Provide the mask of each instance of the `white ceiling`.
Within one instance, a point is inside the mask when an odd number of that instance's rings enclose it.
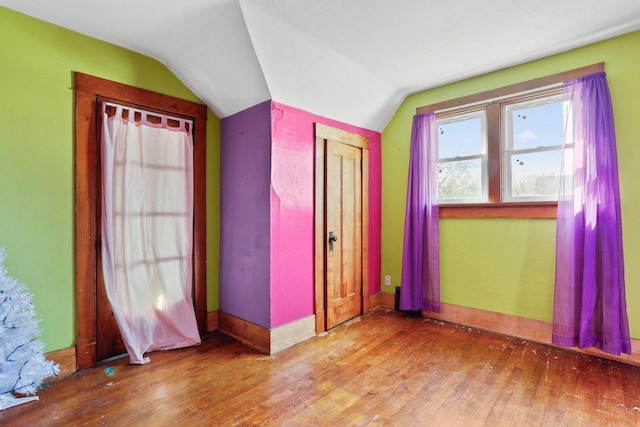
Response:
[[[228,116],[265,100],[272,99],[310,112],[374,130],[382,130],[405,97],[411,93],[528,61],[640,29],[640,0],[634,0],[228,0],[29,0],[0,0],[0,5],[155,58],[166,65],[221,118]]]

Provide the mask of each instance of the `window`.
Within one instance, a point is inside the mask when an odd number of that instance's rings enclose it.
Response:
[[[555,93],[529,96],[525,98],[510,98],[477,106],[475,110],[453,111],[438,115],[437,126],[439,161],[438,167],[439,197],[440,204],[457,203],[519,202],[556,201],[559,189],[562,145],[564,126],[562,93],[556,89]],[[490,175],[489,170],[499,171]],[[491,114],[491,109],[499,113]],[[497,147],[490,151],[489,146]]]
[[[562,94],[562,82],[605,70],[603,62],[541,78],[451,100],[417,108],[417,113],[435,111],[437,128],[439,201],[441,217],[504,217],[555,218],[561,171],[562,144],[565,126],[565,107]]]
[[[561,158],[564,129],[564,108],[561,94],[558,94],[504,105],[502,111],[503,125],[503,201],[534,200],[557,200],[559,190]]]
[[[480,110],[437,120],[438,132],[438,150],[439,154],[438,169],[439,197],[440,203],[464,201],[469,202],[479,202],[486,201],[487,187],[487,160],[486,115],[484,110]]]

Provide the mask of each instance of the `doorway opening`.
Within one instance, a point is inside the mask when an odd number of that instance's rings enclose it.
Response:
[[[103,321],[110,319],[110,307],[104,307],[100,293],[104,292],[100,285],[102,272],[99,264],[100,232],[100,146],[99,105],[103,100],[141,108],[150,111],[188,118],[193,121],[194,143],[194,190],[193,261],[193,300],[198,328],[201,333],[206,330],[206,279],[205,190],[206,106],[201,104],[172,97],[80,73],[75,73],[75,254],[76,276],[76,360],[77,370],[95,366],[99,360],[97,350],[100,345],[100,359],[122,350],[117,348],[119,336],[113,332],[99,332],[106,335],[101,337],[98,332],[105,330]],[[105,343],[112,339],[116,348],[110,349]]]

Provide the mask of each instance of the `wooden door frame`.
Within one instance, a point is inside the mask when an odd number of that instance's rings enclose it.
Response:
[[[75,92],[75,248],[76,310],[76,366],[78,370],[96,366],[96,300],[97,272],[96,253],[98,242],[98,224],[96,216],[99,191],[98,163],[100,158],[100,130],[97,126],[99,104],[97,98],[108,98],[114,101],[165,114],[193,119],[194,137],[194,208],[193,245],[194,302],[197,324],[201,333],[206,330],[206,210],[205,172],[206,164],[206,129],[207,109],[204,105],[77,72],[74,74]]]
[[[315,136],[314,223],[314,285],[316,334],[327,331],[326,324],[326,246],[327,240],[325,235],[326,213],[325,181],[326,163],[326,141],[331,140],[362,149],[362,258],[361,313],[366,313],[369,309],[369,161],[369,138],[319,123],[315,123]]]

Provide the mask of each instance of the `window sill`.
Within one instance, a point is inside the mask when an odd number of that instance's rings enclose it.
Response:
[[[557,202],[549,202],[499,203],[452,204],[444,204],[439,206],[439,214],[440,218],[532,218],[555,219],[557,215]]]

